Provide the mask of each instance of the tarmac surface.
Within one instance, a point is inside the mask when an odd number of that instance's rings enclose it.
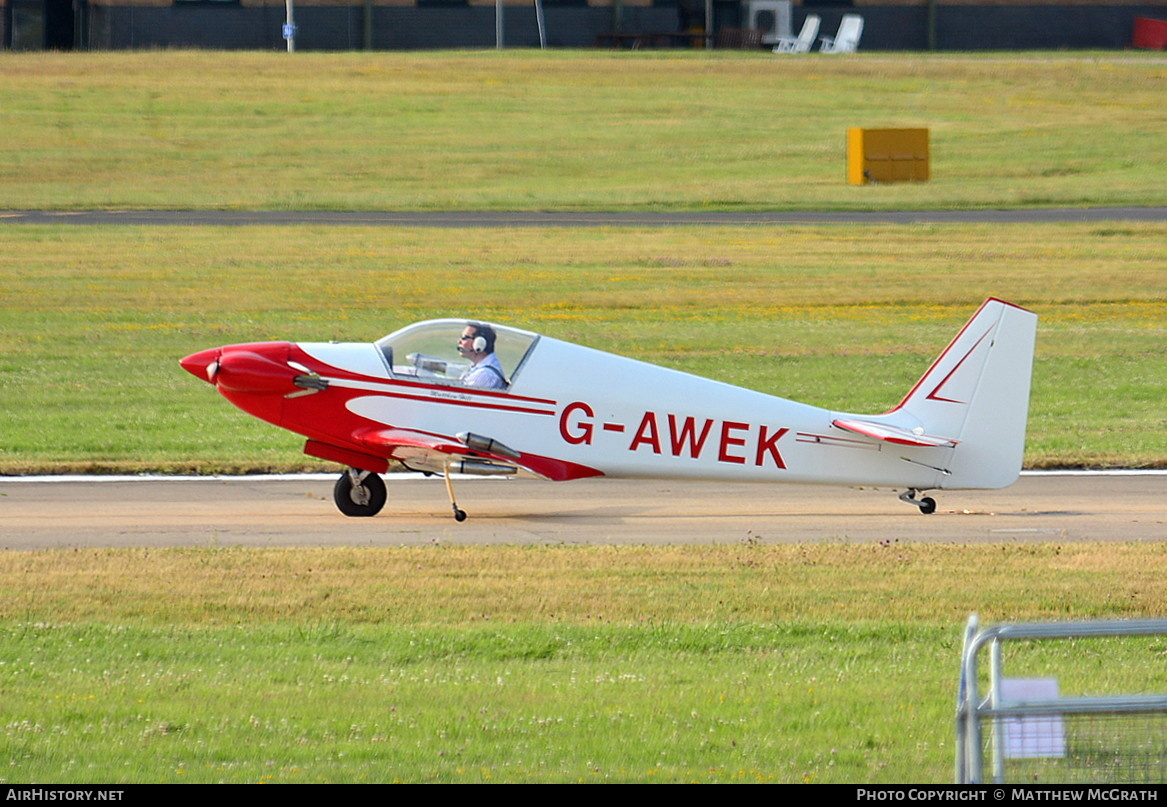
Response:
[[[387,546],[431,544],[648,544],[764,542],[891,542],[985,543],[1167,540],[1167,472],[1100,475],[1026,474],[1014,486],[998,491],[934,491],[939,507],[929,517],[897,499],[893,490],[784,485],[610,480],[582,480],[566,483],[456,477],[458,504],[470,514],[466,522],[453,521],[442,479],[389,475],[389,503],[377,518],[346,518],[331,503],[333,476],[123,480],[7,478],[0,482],[0,548],[11,550],[96,547],[225,546]]]
[[[700,224],[722,226],[749,225],[1002,223],[1011,224],[1124,221],[1167,222],[1167,206],[1117,207],[1056,208],[1013,210],[853,211],[794,211],[732,212],[724,211],[610,212],[432,211],[428,212],[362,211],[251,211],[229,210],[195,211],[0,211],[0,224],[140,225],[234,226],[253,225],[295,226],[300,225],[448,227],[568,227],[625,226],[658,227],[696,225]]]

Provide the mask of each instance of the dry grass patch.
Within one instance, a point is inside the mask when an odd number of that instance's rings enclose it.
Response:
[[[900,624],[959,624],[972,611],[987,619],[1022,620],[1156,616],[1167,611],[1167,550],[1157,544],[1009,544],[985,546],[890,544],[769,545],[755,541],[723,546],[629,547],[429,547],[423,548],[74,550],[0,554],[0,576],[4,589],[0,617],[53,623],[90,622],[199,625],[332,622],[461,627],[478,623],[596,624],[874,622],[891,619]]]

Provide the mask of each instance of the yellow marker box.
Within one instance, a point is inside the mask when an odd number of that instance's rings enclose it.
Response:
[[[927,181],[930,177],[929,129],[873,129],[849,128],[847,136],[847,171],[849,184],[858,185],[879,182]]]

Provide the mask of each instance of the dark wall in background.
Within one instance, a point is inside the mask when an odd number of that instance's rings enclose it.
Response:
[[[1130,45],[1135,16],[1167,19],[1167,6],[1047,5],[941,6],[936,10],[935,43],[938,50],[1121,49]],[[81,5],[75,28],[81,41],[47,45],[93,49],[137,49],[179,47],[234,49],[283,49],[283,6],[245,7],[222,2],[179,2],[165,7]],[[418,0],[419,7],[373,7],[372,12],[372,47],[376,50],[451,48],[490,48],[495,46],[495,8],[466,6],[461,0]],[[920,6],[850,6],[849,0],[819,0],[819,4],[794,7],[795,32],[808,12],[822,17],[821,35],[833,34],[843,13],[859,13],[866,19],[860,51],[921,50],[928,49],[928,9]],[[363,7],[313,6],[296,5],[297,50],[359,50],[365,46],[365,13]],[[547,0],[544,13],[549,47],[595,47],[597,35],[617,29],[611,8],[589,8],[583,0]],[[660,0],[652,7],[624,7],[619,28],[625,33],[662,33],[680,30],[678,0]],[[539,39],[534,8],[527,6],[505,8],[505,46],[538,47]],[[5,45],[12,48],[13,13],[42,7],[50,24],[54,11],[72,0],[8,0],[3,16]],[[739,2],[716,1],[716,27],[741,25]]]

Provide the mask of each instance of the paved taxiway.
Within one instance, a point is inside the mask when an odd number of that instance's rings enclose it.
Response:
[[[141,546],[222,546],[415,545],[430,543],[604,544],[725,543],[751,539],[790,542],[838,541],[1027,542],[1167,540],[1167,473],[1119,475],[1028,475],[1004,491],[938,491],[939,510],[929,517],[898,501],[891,490],[720,483],[590,480],[558,484],[528,480],[458,479],[458,502],[471,516],[464,524],[453,522],[441,479],[389,478],[390,502],[376,518],[354,519],[339,515],[331,501],[332,477],[256,478],[137,481],[0,481],[0,547],[11,550],[51,548]]]
[[[935,224],[958,223],[1023,224],[1083,222],[1167,222],[1167,206],[1117,207],[940,210],[838,211],[627,211],[623,212],[469,211],[328,211],[152,210],[46,211],[0,210],[0,224],[179,226],[235,226],[258,225],[281,226],[318,225],[392,227],[401,226],[451,228],[484,227],[654,227],[691,226]]]

